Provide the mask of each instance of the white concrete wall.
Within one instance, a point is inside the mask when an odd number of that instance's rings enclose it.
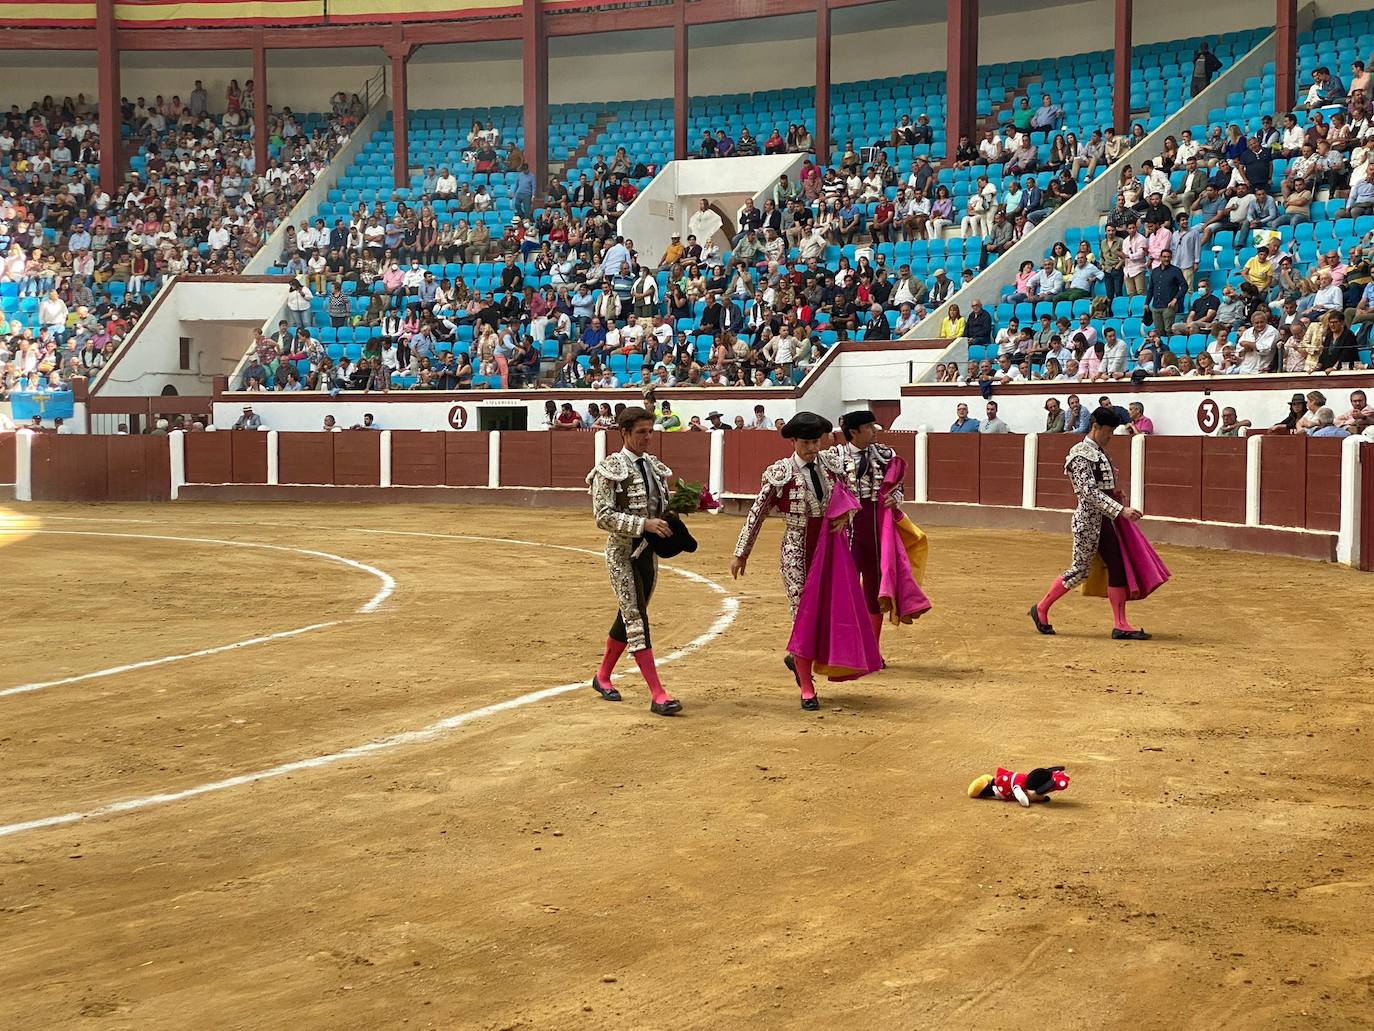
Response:
[[[287,292],[285,283],[208,283],[179,279],[164,289],[169,293],[151,317],[142,321],[120,351],[125,356],[92,386],[98,396],[157,396],[170,383],[181,394],[209,394],[214,376],[227,374],[243,358],[254,326],[260,326],[281,309]],[[193,339],[191,370],[180,369],[180,338]]]
[[[619,222],[619,232],[635,243],[636,250],[650,261],[657,261],[669,244],[672,231],[679,232],[685,244],[689,231],[689,220],[703,197],[713,201],[733,226],[737,211],[747,197],[753,197],[759,207],[783,173],[796,182],[804,158],[800,155],[777,155],[752,158],[733,158],[669,162],[634,201]],[[729,249],[730,241],[723,231],[717,230],[715,240],[722,252]]]
[[[805,85],[814,82],[813,17],[791,15],[692,28],[689,86],[695,96]],[[555,38],[550,42],[550,99],[552,103],[666,97],[672,94],[672,35],[666,30]],[[943,69],[946,57],[943,3],[892,2],[836,11],[832,16],[832,79],[839,82]],[[520,49],[517,41],[425,46],[410,60],[410,105],[419,108],[522,103]],[[1099,0],[1002,11],[988,2],[980,26],[980,62],[989,63],[1111,48],[1113,30],[1111,5]],[[299,110],[321,110],[335,89],[354,90],[385,61],[379,48],[347,48],[336,50],[273,51],[269,55],[269,92],[273,106],[289,105]],[[188,52],[123,54],[121,91],[128,96],[178,93],[184,98],[195,78],[202,78],[220,110],[227,81],[252,77],[249,52]],[[0,66],[0,95],[7,103],[97,90],[94,53],[9,52]],[[1139,43],[1176,39],[1196,32],[1196,5],[1188,0],[1158,0],[1135,9],[1134,38]],[[1235,0],[1207,11],[1207,31],[1222,32],[1272,23],[1272,7]],[[1368,0],[1335,0],[1318,5],[1321,14],[1368,8]]]

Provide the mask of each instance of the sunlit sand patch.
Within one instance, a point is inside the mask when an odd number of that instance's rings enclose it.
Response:
[[[0,508],[0,546],[18,542],[29,536],[42,526],[42,520],[9,508]]]

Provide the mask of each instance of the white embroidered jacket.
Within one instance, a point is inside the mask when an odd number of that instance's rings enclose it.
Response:
[[[645,519],[662,517],[666,511],[669,495],[668,483],[673,471],[655,456],[645,454],[650,473],[654,479],[656,496],[651,507],[643,478],[632,455],[622,450],[603,459],[588,475],[586,481],[590,486],[595,524],[607,533],[631,539],[643,536]]]
[[[881,486],[888,467],[896,453],[891,447],[876,443],[863,450],[847,443],[832,447],[826,451],[835,455],[848,486],[860,501],[878,501]],[[896,484],[891,492],[899,502],[904,500],[901,484]],[[860,476],[860,459],[866,449],[868,455],[867,467]]]
[[[742,557],[748,556],[765,519],[770,512],[776,511],[783,515],[788,532],[804,532],[808,519],[822,517],[826,509],[826,500],[817,498],[808,473],[796,461],[793,455],[767,466],[762,476],[762,487],[750,510],[738,540],[735,555]],[[819,452],[816,463],[827,498],[835,480],[844,477],[841,465],[832,448]]]
[[[1117,519],[1124,506],[1111,495],[1116,489],[1114,466],[1106,452],[1091,440],[1084,440],[1072,446],[1066,457],[1065,468],[1082,508],[1098,512],[1112,519]]]

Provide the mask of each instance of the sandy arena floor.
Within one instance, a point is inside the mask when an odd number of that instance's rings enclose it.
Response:
[[[1338,567],[1166,548],[1176,580],[1133,613],[1157,638],[1148,644],[1111,642],[1106,602],[1072,596],[1055,609],[1058,638],[1036,636],[1023,612],[1068,560],[1068,539],[932,528],[931,615],[884,639],[890,670],[854,684],[822,688],[823,711],[805,715],[780,660],[787,630],[770,525],[742,582],[728,579],[737,519],[697,519],[702,550],[678,564],[719,584],[662,573],[654,608],[658,655],[691,649],[663,672],[686,711],[674,721],[650,716],[641,681],[624,676],[625,704],[608,705],[583,688],[462,720],[448,718],[591,677],[612,611],[597,533],[585,514],[456,506],[26,506],[46,532],[0,539],[12,586],[0,649],[0,1028],[205,1029],[473,1028],[478,1029],[1261,1029],[1374,1027],[1374,835],[1368,578]],[[978,772],[1065,763],[1074,782],[1053,804],[1032,808],[964,797]],[[18,692],[12,689],[316,625],[320,629],[165,664]],[[324,552],[376,567],[377,573],[290,549]],[[224,780],[264,770],[278,775],[244,784]]]

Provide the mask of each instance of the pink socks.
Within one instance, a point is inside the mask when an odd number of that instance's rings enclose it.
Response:
[[[812,659],[794,655],[795,670],[800,681],[801,697],[805,699],[812,698],[816,696],[812,673],[813,664]]]
[[[1126,606],[1129,592],[1123,587],[1108,587],[1108,595],[1113,614],[1115,628],[1125,632],[1132,632],[1136,629],[1128,622],[1126,615]]]
[[[1042,623],[1049,623],[1049,610],[1054,603],[1069,593],[1069,589],[1064,586],[1062,577],[1057,577],[1046,594],[1037,605],[1038,614]]]
[[[652,649],[646,648],[634,653],[634,659],[650,691],[652,700],[657,703],[662,703],[669,700],[669,696],[662,686],[656,669],[656,665]]]
[[[616,664],[627,647],[626,643],[608,637],[604,656],[596,675],[597,682],[604,688],[609,688],[611,684],[611,678]]]

